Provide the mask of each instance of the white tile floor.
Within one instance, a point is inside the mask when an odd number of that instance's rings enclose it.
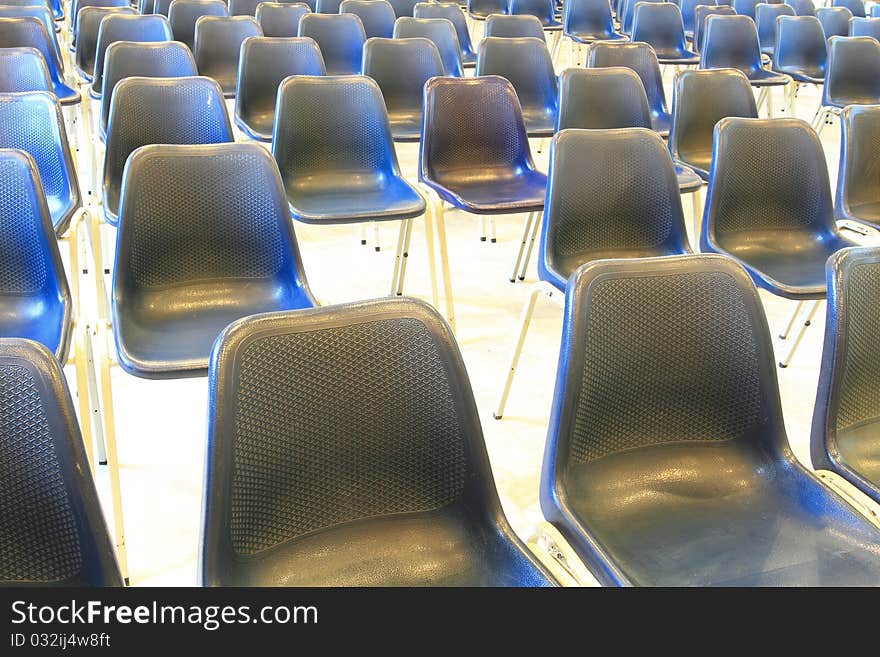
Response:
[[[551,302],[539,301],[503,422],[492,417],[521,309],[536,275],[533,257],[525,283],[510,284],[507,279],[518,244],[524,216],[498,217],[497,225],[498,244],[479,242],[479,218],[451,211],[447,219],[459,344],[468,367],[500,496],[510,521],[521,536],[527,539],[541,516],[538,500],[538,480],[556,369],[562,316],[561,310]],[[113,383],[130,574],[133,585],[196,585],[207,408],[207,380],[142,381],[114,368]],[[382,252],[360,245],[357,226],[328,227],[295,225],[310,285],[323,305],[387,295],[399,225],[380,226]],[[824,327],[824,307],[813,323],[791,368],[778,370],[786,423],[795,454],[809,465],[809,431]],[[430,296],[423,232],[416,222],[405,292],[426,299]],[[792,303],[761,293],[772,331],[777,334]],[[822,135],[833,185],[836,179],[840,130],[835,121]],[[397,151],[406,176],[415,178],[418,145],[401,144]],[[797,114],[809,121],[819,101],[815,89],[802,89]],[[97,475],[102,496],[109,514],[109,491],[105,467]],[[535,156],[540,168],[546,170],[548,152]],[[690,217],[690,199],[684,202],[686,217]],[[75,382],[72,371],[68,370],[71,387]],[[668,88],[672,71],[666,72]]]

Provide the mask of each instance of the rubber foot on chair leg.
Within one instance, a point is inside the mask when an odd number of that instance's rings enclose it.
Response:
[[[130,579],[129,577],[125,577],[124,580],[124,585],[126,586],[130,586]]]
[[[367,241],[366,240],[362,240],[360,241],[361,245],[366,245],[367,243]]]
[[[519,275],[518,280],[523,281],[525,280],[525,276],[520,276]]]
[[[486,237],[485,236],[481,236],[480,239],[481,242],[485,242],[486,241]]]
[[[787,365],[782,362],[779,362],[779,367],[783,369],[787,368]]]
[[[807,320],[804,325],[808,327],[809,326],[811,325],[811,321]]]
[[[495,238],[491,238],[491,243],[497,243],[497,239]]]
[[[105,268],[104,270],[104,274],[106,275],[110,275],[111,271],[109,268]]]
[[[501,420],[503,416],[502,415],[498,415],[493,412],[492,414],[493,418],[497,420]]]
[[[373,248],[375,252],[380,252],[381,248],[382,247],[377,246]]]
[[[509,282],[514,283],[515,283],[515,278],[511,278],[510,277]]]
[[[99,459],[99,465],[107,466],[107,462],[106,460],[100,461]]]

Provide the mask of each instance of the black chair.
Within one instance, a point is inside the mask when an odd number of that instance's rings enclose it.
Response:
[[[876,378],[880,369],[880,355],[876,342],[878,300],[880,296],[880,250],[874,247],[840,250],[827,262],[828,308],[826,318],[825,339],[811,435],[811,454],[813,466],[818,470],[828,470],[848,481],[880,504],[880,432],[877,427],[880,414],[876,392]]]
[[[97,53],[98,35],[103,19],[116,14],[132,16],[137,16],[136,11],[130,7],[86,7],[80,10],[79,19],[79,34],[75,49],[74,62],[78,75],[91,84],[94,72]]]
[[[211,77],[218,81],[226,97],[234,97],[238,79],[240,53],[242,44],[247,38],[262,36],[262,31],[254,18],[247,16],[224,17],[202,16],[196,22],[194,56],[200,75]]]
[[[824,266],[829,256],[840,249],[855,244],[840,234],[836,224],[824,151],[816,133],[803,121],[796,119],[766,119],[724,118],[716,125],[712,166],[701,237],[701,251],[721,253],[735,257],[748,271],[756,285],[780,297],[799,301],[780,337],[787,338],[802,304],[809,299],[814,301],[786,356],[780,360],[781,367],[787,367],[821,301],[826,297]]]
[[[654,50],[660,64],[679,65],[697,65],[700,60],[700,55],[687,49],[683,21],[679,7],[670,2],[639,2],[635,8],[631,37],[634,42],[648,43]]]
[[[876,174],[880,165],[880,150],[877,145],[880,134],[880,105],[854,105],[844,109],[841,114],[842,135],[835,207],[836,220],[872,227],[880,231],[880,178]]]
[[[834,37],[828,39],[828,56],[826,68],[826,75],[821,104],[814,118],[813,125],[819,135],[831,115],[838,115],[847,105],[867,105],[880,104],[880,41],[870,37]]]
[[[80,102],[80,94],[69,86],[65,80],[63,62],[54,39],[40,19],[33,17],[23,17],[21,18],[0,18],[0,48],[32,47],[40,51],[47,65],[52,82],[54,93],[62,105],[72,105]]]
[[[278,87],[285,78],[292,75],[325,75],[325,69],[320,50],[314,40],[304,37],[279,38],[275,37],[249,37],[242,43],[235,106],[235,121],[239,128],[252,139],[271,142],[275,113]]]
[[[463,77],[463,59],[454,25],[448,19],[419,19],[411,17],[400,17],[395,22],[393,34],[393,38],[426,38],[433,41],[440,53],[447,76]]]
[[[144,43],[170,41],[173,37],[171,27],[167,19],[160,15],[131,15],[124,13],[116,13],[108,16],[102,21],[99,29],[92,82],[90,95],[95,98],[101,98],[103,79],[103,71],[107,48],[113,43],[118,41],[137,42]]]
[[[396,18],[391,4],[384,0],[343,0],[340,5],[339,12],[357,15],[360,19],[367,39],[373,37],[392,38]]]
[[[541,479],[540,500],[545,517],[560,531],[602,584],[680,586],[877,585],[880,581],[880,530],[796,461],[786,437],[776,377],[772,366],[773,350],[759,296],[745,271],[731,259],[714,256],[684,256],[676,258],[596,261],[577,270],[569,280],[559,366]]]
[[[446,18],[452,22],[457,34],[462,57],[462,63],[465,68],[473,68],[476,64],[476,53],[472,44],[466,15],[457,2],[431,2],[420,2],[415,5],[414,12],[414,18]]]
[[[321,51],[327,73],[331,75],[340,75],[359,74],[361,70],[363,46],[366,40],[364,29],[360,19],[352,14],[328,14],[312,13],[304,15],[300,20],[299,37],[311,37],[316,41]]]
[[[537,38],[545,41],[545,33],[539,19],[530,15],[519,15],[493,14],[485,18],[484,37],[509,38]]]
[[[173,32],[174,39],[185,44],[194,52],[195,46],[195,29],[198,19],[204,16],[229,17],[227,5],[221,0],[174,0],[168,14],[168,18]]]
[[[851,11],[845,7],[819,7],[816,12],[816,16],[820,22],[826,39],[832,36],[849,36],[849,22],[852,17]]]
[[[773,4],[761,3],[756,6],[756,22],[761,50],[762,54],[766,55],[772,58],[776,47],[778,30],[777,25],[777,18],[781,16],[796,16],[793,8],[783,3]]]
[[[212,344],[225,327],[237,319],[257,313],[313,307],[315,303],[305,278],[281,180],[270,154],[258,143],[205,145],[150,145],[135,150],[126,166],[120,208],[113,287],[113,327],[121,368],[143,378],[175,378],[206,375]]]
[[[0,585],[122,587],[123,582],[94,483],[67,383],[58,362],[44,346],[31,340],[0,338],[0,415],[3,419],[0,443],[4,472],[0,496],[0,512],[4,549],[0,569]]]
[[[783,16],[778,19],[778,44],[773,56],[772,70],[785,74],[792,78],[789,106],[794,110],[797,90],[802,84],[822,85],[826,79],[827,51],[823,30],[817,18],[810,16]]]
[[[201,580],[205,586],[536,586],[556,583],[515,535],[504,516],[493,481],[477,410],[464,365],[450,328],[430,306],[412,300],[366,302],[297,313],[275,313],[238,322],[224,332],[214,352],[210,373],[209,445],[201,549]]]
[[[366,41],[363,53],[363,74],[374,79],[381,90],[386,106],[392,136],[395,141],[418,141],[421,135],[423,112],[423,92],[425,83],[432,78],[444,75],[444,65],[434,42],[424,38],[392,39],[371,38]]]
[[[256,17],[265,37],[298,37],[299,21],[302,16],[312,11],[307,4],[303,3],[260,2],[257,7]]]

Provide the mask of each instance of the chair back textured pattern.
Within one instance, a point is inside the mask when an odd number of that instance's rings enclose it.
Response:
[[[122,15],[137,16],[136,10],[130,7],[87,7],[80,10],[79,25],[79,34],[76,45],[74,60],[76,69],[83,78],[91,83],[94,73],[97,51],[99,31],[104,18],[117,14]]]
[[[754,86],[787,84],[788,78],[783,75],[767,71],[763,66],[757,31],[754,21],[746,16],[709,16],[705,27],[706,31],[701,51],[700,68],[706,69],[721,68],[734,68],[743,72]]]
[[[848,105],[863,105],[880,104],[880,42],[870,37],[831,37],[828,41],[828,57],[826,71],[826,82],[823,88],[823,97],[822,102],[823,106],[842,108]]]
[[[0,533],[3,537],[3,558],[0,562],[0,585],[122,587],[123,583],[86,455],[72,400],[62,371],[50,352],[43,346],[30,340],[0,339],[0,457],[6,469],[0,487]]]
[[[394,8],[384,0],[343,0],[340,6],[339,12],[357,15],[360,19],[363,26],[366,38],[376,37],[391,38],[393,34],[395,19]]]
[[[454,25],[448,19],[418,19],[410,17],[401,17],[396,20],[393,33],[395,39],[420,37],[429,39],[436,45],[448,76],[459,77],[463,76],[463,66],[462,55]]]
[[[778,21],[778,44],[773,56],[773,70],[791,76],[795,81],[816,84],[822,84],[825,80],[827,60],[827,48],[824,33],[818,19],[810,16],[783,16]]]
[[[100,96],[101,91],[106,50],[110,44],[119,41],[136,42],[143,43],[171,41],[173,37],[171,28],[168,19],[160,15],[130,15],[122,13],[108,15],[101,23],[98,36],[92,84],[92,96]]]
[[[248,37],[263,36],[259,26],[254,18],[247,16],[224,17],[202,16],[196,23],[194,56],[200,75],[211,77],[218,81],[226,97],[233,97],[236,89],[241,45]]]
[[[186,44],[193,52],[195,48],[195,31],[197,20],[203,16],[228,17],[228,6],[221,0],[174,0],[169,15],[169,19],[175,40]]]
[[[327,73],[333,75],[359,74],[361,70],[363,45],[367,39],[360,19],[352,14],[327,15],[315,13],[303,16],[300,21],[299,36],[312,38],[316,41],[321,51]]]
[[[777,18],[781,16],[796,16],[793,8],[783,3],[775,4],[759,3],[756,8],[756,21],[760,45],[762,53],[766,54],[772,57],[777,43]]]
[[[150,145],[134,151],[125,169],[113,287],[113,327],[120,364],[129,373],[149,379],[206,375],[211,347],[222,330],[235,320],[258,313],[311,307],[315,305],[304,275],[280,177],[269,153],[258,143],[204,145]]]
[[[876,105],[854,105],[844,109],[841,115],[842,136],[835,206],[837,219],[858,222],[880,229],[880,155],[880,108]]]
[[[4,0],[4,4],[0,5],[0,17],[5,18],[36,18],[43,24],[50,39],[52,49],[55,53],[58,61],[63,61],[63,60],[52,14],[48,7],[42,4],[37,5],[33,4],[35,0],[21,0],[25,3],[20,6],[5,4],[9,0]]]
[[[611,8],[607,0],[567,0],[563,7],[563,29],[565,36],[582,43],[589,43],[595,41],[625,39],[625,36],[615,31]]]
[[[38,342],[51,352],[62,364],[66,361],[70,343],[72,320],[71,296],[36,164],[30,155],[23,151],[1,148],[0,153],[0,171],[3,175],[2,194],[0,198],[0,318],[0,338],[24,338]]]
[[[299,32],[299,22],[302,16],[312,11],[305,3],[292,3],[260,2],[257,8],[256,18],[262,29],[264,36],[269,37],[297,37]]]
[[[471,39],[466,16],[458,3],[454,2],[420,2],[415,5],[414,18],[446,18],[452,22],[456,31],[462,56],[462,60],[465,67],[472,67],[476,61],[476,54]]]
[[[786,438],[773,360],[773,349],[759,296],[744,270],[728,258],[702,255],[667,258],[596,261],[577,270],[569,281],[558,372],[542,472],[540,501],[545,517],[560,530],[602,585],[728,586],[853,585],[880,582],[880,531],[797,462]]]
[[[80,102],[80,95],[65,82],[63,60],[56,48],[55,42],[40,19],[32,17],[0,18],[0,48],[32,47],[40,51],[45,61],[51,77],[54,92],[63,106]]]
[[[821,7],[817,9],[816,17],[820,20],[826,40],[832,36],[849,36],[849,22],[852,17],[850,10],[845,7]]]
[[[583,69],[571,67],[560,74],[559,112],[557,131],[568,129],[595,129],[602,130],[624,128],[651,128],[650,108],[641,80],[632,69],[621,67]]]
[[[39,50],[31,47],[21,47],[17,48],[0,48],[0,93],[4,94],[8,93],[40,91],[53,92],[52,81],[45,60]]]
[[[543,27],[536,17],[528,15],[518,15],[492,14],[486,18],[485,23],[484,37],[509,38],[531,38],[546,39]]]
[[[635,9],[631,38],[635,42],[648,43],[654,49],[659,61],[665,64],[694,64],[699,62],[699,55],[688,50],[685,38],[684,27],[680,9],[672,2],[648,3],[641,2]]]
[[[210,374],[210,414],[200,576],[204,585],[424,586],[428,585],[541,586],[553,582],[511,530],[504,516],[493,481],[477,411],[465,367],[451,331],[435,310],[420,302],[406,299],[365,302],[295,313],[278,313],[242,320],[225,330],[213,353]]]

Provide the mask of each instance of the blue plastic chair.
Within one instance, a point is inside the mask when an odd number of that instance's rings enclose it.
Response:
[[[512,15],[529,15],[534,16],[540,20],[545,31],[553,31],[562,29],[562,23],[556,18],[556,5],[555,0],[509,0],[509,9],[508,13]]]
[[[467,0],[467,11],[469,16],[474,20],[484,20],[489,16],[493,14],[509,14],[508,0]]]
[[[63,61],[59,56],[53,45],[53,39],[40,19],[32,17],[0,18],[0,48],[32,47],[38,50],[43,56],[48,68],[52,82],[54,92],[63,106],[79,103],[81,99],[79,93],[67,85],[64,79],[64,70]]]
[[[72,300],[37,165],[28,152],[6,148],[4,143],[0,151],[0,172],[4,190],[0,197],[0,338],[24,338],[41,343],[63,364],[67,359],[72,335],[73,319]]]
[[[476,64],[476,53],[472,43],[465,13],[457,2],[435,2],[420,2],[414,6],[414,18],[445,18],[451,21],[455,28],[458,39],[462,57],[462,63],[465,68],[473,68]]]
[[[631,35],[634,20],[636,4],[640,2],[663,2],[666,0],[623,0],[622,5],[622,17],[619,19],[621,30],[625,35]]]
[[[98,34],[93,76],[90,94],[95,98],[100,98],[103,81],[103,73],[106,51],[110,44],[118,41],[137,42],[144,43],[169,41],[173,39],[171,27],[167,18],[159,15],[139,15],[113,14],[108,16],[101,22]]]
[[[240,53],[242,44],[247,38],[263,36],[259,25],[253,17],[247,16],[222,17],[202,16],[196,22],[194,56],[200,75],[211,77],[218,81],[226,97],[234,97],[238,79]]]
[[[262,29],[265,37],[298,37],[299,21],[302,16],[312,11],[306,3],[294,3],[260,2],[257,7],[256,18]]]
[[[714,15],[725,16],[731,16],[736,15],[732,7],[722,4],[717,5],[698,5],[695,9],[694,32],[692,40],[693,49],[697,52],[702,51],[705,34],[706,26],[708,18]]]
[[[880,230],[880,179],[875,175],[880,165],[880,152],[876,147],[877,140],[880,135],[880,105],[855,105],[845,108],[841,114],[842,134],[840,152],[840,159],[835,206],[835,215],[837,220],[862,224]]]
[[[860,37],[871,37],[880,40],[880,18],[855,18],[850,19],[849,28],[849,36]]]
[[[79,36],[79,27],[80,11],[88,7],[101,8],[131,8],[130,0],[71,0],[71,10],[70,25],[71,50],[74,50]]]
[[[684,27],[680,10],[676,5],[670,2],[655,3],[651,2],[639,2],[635,6],[631,37],[634,42],[648,43],[654,50],[660,64],[679,65],[695,65],[699,63],[700,55],[687,49]]]
[[[481,41],[475,76],[498,76],[509,80],[517,93],[527,134],[531,137],[548,137],[553,135],[556,129],[558,106],[558,83],[550,53],[544,39],[526,38],[521,39],[489,37]]]
[[[128,159],[123,182],[113,284],[112,312],[114,333],[120,364],[125,371],[143,378],[177,378],[207,375],[210,352],[216,338],[232,321],[258,313],[309,308],[315,305],[304,274],[280,176],[269,152],[257,143],[204,145],[153,145],[140,148]]]
[[[759,296],[743,268],[727,258],[707,256],[597,261],[578,269],[568,282],[561,352],[541,477],[540,508],[603,585],[706,586],[862,585],[880,583],[880,530],[797,462],[786,437],[776,377],[772,367],[773,349]]]
[[[793,8],[783,3],[775,4],[759,3],[756,8],[756,21],[760,45],[762,54],[768,55],[772,58],[776,47],[777,39],[777,18],[781,16],[796,16]]]
[[[783,16],[778,21],[778,45],[774,53],[773,70],[788,75],[798,84],[823,84],[826,72],[827,56],[826,42],[823,29],[817,18],[806,16]]]
[[[227,5],[221,0],[174,0],[168,14],[168,18],[175,40],[186,44],[193,52],[195,48],[195,29],[198,19],[204,16],[229,17]]]
[[[327,73],[333,75],[359,74],[361,69],[363,46],[366,40],[363,25],[357,16],[350,14],[341,14],[331,15],[314,13],[303,16],[300,21],[299,36],[312,38],[317,42],[322,54]]]
[[[261,0],[228,0],[229,16],[246,16],[255,17],[257,8]]]
[[[695,20],[695,13],[696,7],[700,5],[709,6],[717,6],[716,0],[681,0],[680,9],[682,13],[683,23],[686,37],[694,42]]]
[[[634,70],[642,81],[650,104],[652,125],[654,130],[663,136],[668,134],[671,118],[666,102],[658,60],[652,48],[647,43],[594,42],[588,49],[587,65],[592,68],[621,66]]]
[[[854,17],[863,18],[867,16],[864,0],[833,0],[832,6],[837,7],[844,7],[850,10],[850,11]]]
[[[24,47],[20,48],[0,48],[0,94],[38,91],[53,92],[51,78],[45,60],[40,52],[34,48]]]
[[[314,12],[324,14],[338,14],[340,5],[342,0],[317,0]]]
[[[707,19],[706,34],[701,52],[700,69],[735,68],[743,73],[754,87],[784,86],[790,82],[790,78],[786,75],[769,71],[763,67],[756,25],[752,19],[746,16],[711,16]]]
[[[409,17],[401,17],[396,20],[393,33],[393,38],[426,38],[432,41],[437,47],[444,65],[446,75],[456,77],[464,76],[462,55],[454,26],[448,19],[420,19]]]
[[[394,9],[386,0],[343,0],[340,5],[339,12],[357,15],[360,19],[367,39],[372,37],[391,38],[393,34],[395,19]]]
[[[816,16],[822,25],[826,40],[832,36],[849,36],[849,22],[853,15],[847,7],[819,7],[816,12]]]
[[[794,8],[797,16],[816,16],[816,8],[813,0],[785,0],[785,4],[788,4]]]
[[[124,194],[123,183],[124,168],[130,155],[140,147],[152,144],[215,144],[235,141],[221,90],[216,81],[206,77],[165,78],[127,77],[117,84],[113,93],[107,132],[102,184],[104,218],[111,225],[117,225],[120,202]]]
[[[152,12],[146,12],[149,13],[158,14],[163,16],[168,17],[170,12],[170,6],[174,0],[154,0]],[[146,1],[149,3],[149,0]]]
[[[875,18],[880,18],[880,4],[875,4],[872,6],[871,11],[871,16]]]
[[[73,217],[82,209],[82,199],[73,158],[65,130],[61,107],[54,96],[45,92],[3,94],[0,98],[0,149],[19,149],[28,153],[36,163],[50,216],[57,235],[63,235],[67,230]]]
[[[37,18],[43,23],[50,38],[51,44],[59,60],[63,61],[62,56],[61,49],[58,42],[58,34],[59,30],[54,21],[52,12],[49,7],[43,4],[33,4],[36,0],[22,0],[25,4],[19,6],[6,4],[0,5],[0,17],[5,18],[24,18],[28,17]]]
[[[208,450],[200,565],[201,584],[208,586],[544,586],[556,583],[515,534],[505,518],[494,484],[471,386],[452,331],[434,309],[419,301],[407,299],[371,301],[293,313],[277,313],[244,319],[225,330],[213,351],[209,376]]]
[[[320,50],[314,40],[304,37],[279,38],[275,37],[250,37],[242,43],[235,109],[235,121],[239,128],[251,138],[271,142],[279,84],[290,75],[325,75],[325,70]]]
[[[821,103],[813,122],[814,127],[820,135],[830,114],[839,114],[847,105],[869,105],[880,104],[880,76],[876,75],[880,67],[880,42],[871,37],[841,37],[835,36],[828,39],[828,57],[826,67],[826,76]]]
[[[498,38],[536,38],[545,41],[545,33],[539,19],[529,15],[492,14],[485,19],[483,38],[493,37]]]
[[[589,43],[602,40],[624,40],[628,37],[615,30],[610,6],[607,0],[567,0],[563,6],[563,14],[562,19],[564,36],[578,43]]]
[[[761,3],[761,0],[732,0],[732,6],[738,15],[744,15],[756,20],[756,6]]]
[[[880,415],[877,403],[875,382],[879,369],[876,335],[878,299],[880,295],[878,268],[880,253],[876,247],[843,249],[829,259],[826,268],[828,291],[828,309],[826,314],[825,337],[811,436],[811,455],[814,469],[830,471],[848,481],[876,502],[880,502],[880,470],[877,465],[880,442],[877,420]],[[861,112],[868,108],[857,108]]]
[[[133,17],[139,17],[134,8],[126,6],[127,7],[86,7],[79,11],[79,34],[75,50],[74,62],[77,73],[85,81],[91,83],[93,79],[97,53],[98,36],[102,22],[105,18],[115,15],[127,15]]]
[[[31,340],[2,338],[0,342],[0,415],[3,419],[3,429],[0,433],[0,447],[6,472],[0,502],[0,514],[3,518],[5,551],[0,576],[0,586],[51,586],[122,587],[123,581],[93,479],[69,389],[59,363],[44,346]],[[23,192],[28,185],[26,177],[20,180],[19,190]],[[7,160],[3,166],[12,166],[14,160]]]
[[[421,0],[388,0],[394,9],[395,15],[397,18],[404,17],[414,17],[415,7]]]

